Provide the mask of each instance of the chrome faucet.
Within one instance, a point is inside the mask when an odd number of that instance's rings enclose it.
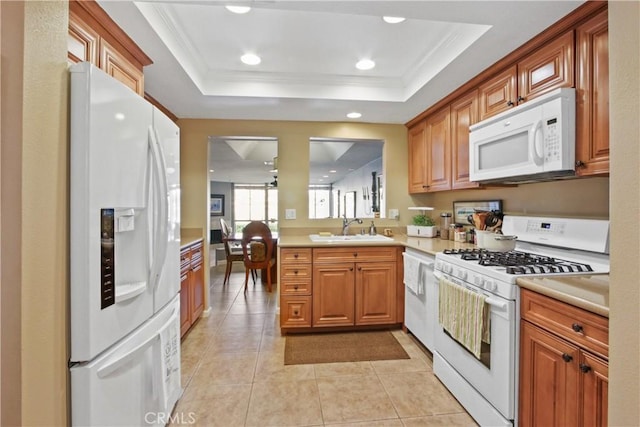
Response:
[[[361,219],[357,218],[351,219],[352,220],[347,219],[346,214],[343,219],[342,235],[346,235],[348,234],[349,226],[351,223],[356,222],[360,224],[364,223]]]

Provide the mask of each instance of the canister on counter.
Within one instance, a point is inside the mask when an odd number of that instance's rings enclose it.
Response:
[[[450,241],[454,241],[455,236],[456,226],[455,224],[450,224],[449,231],[449,239]]]
[[[451,218],[452,214],[448,212],[444,212],[439,216],[441,217],[440,224],[440,238],[443,240],[448,240],[449,238],[449,227],[451,222]]]

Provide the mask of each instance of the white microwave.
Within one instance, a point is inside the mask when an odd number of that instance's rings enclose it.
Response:
[[[469,142],[470,181],[512,183],[534,182],[575,175],[575,88],[561,88],[540,96],[530,101],[471,126]]]

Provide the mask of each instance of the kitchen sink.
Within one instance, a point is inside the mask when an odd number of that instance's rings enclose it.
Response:
[[[312,234],[308,236],[312,242],[335,243],[349,243],[372,242],[376,242],[393,241],[392,238],[377,234],[375,235],[362,234],[350,235],[326,235]]]

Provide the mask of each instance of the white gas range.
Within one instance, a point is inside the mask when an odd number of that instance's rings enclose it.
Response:
[[[436,324],[434,362],[434,372],[480,425],[514,425],[517,412],[517,384],[519,336],[519,287],[515,284],[518,278],[525,278],[556,276],[605,274],[609,272],[608,240],[609,221],[566,218],[504,216],[502,230],[505,235],[517,235],[518,239],[515,250],[508,252],[494,252],[481,249],[463,250],[451,250],[436,254],[435,273],[436,277],[485,296],[485,302],[490,311],[490,344],[482,343],[482,356],[477,358],[446,332],[440,324]]]

